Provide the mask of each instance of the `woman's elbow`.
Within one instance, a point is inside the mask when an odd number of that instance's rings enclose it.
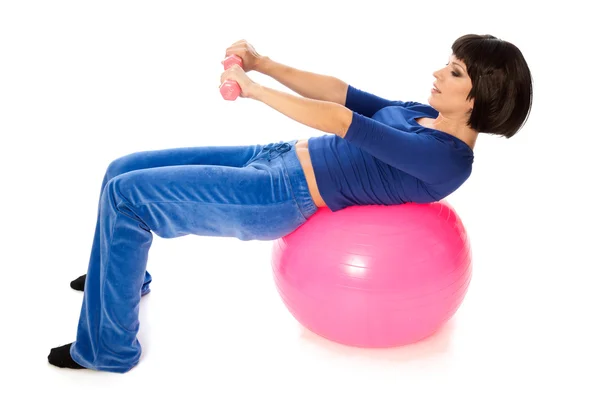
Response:
[[[336,125],[334,133],[342,138],[344,138],[349,129],[352,122],[353,116],[353,112],[347,108],[341,106],[340,113],[339,117],[335,118],[337,126]]]

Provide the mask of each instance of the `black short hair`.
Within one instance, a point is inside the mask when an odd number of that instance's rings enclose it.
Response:
[[[531,73],[522,53],[516,46],[509,42],[497,38],[491,35],[466,34],[456,39],[452,46],[453,55],[467,65],[467,72],[472,82],[472,89],[466,99],[474,98],[474,105],[468,123],[471,128],[479,132],[503,136],[509,138],[516,134],[525,123],[529,116],[531,108],[533,91]]]

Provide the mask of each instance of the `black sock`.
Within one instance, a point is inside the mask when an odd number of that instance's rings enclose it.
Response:
[[[83,275],[72,281],[71,281],[70,285],[74,290],[83,291],[84,291],[85,282],[86,278],[86,274]]]
[[[53,365],[61,368],[82,369],[87,369],[80,365],[73,360],[70,354],[70,348],[73,343],[69,344],[65,345],[51,349],[48,359],[49,363]]]

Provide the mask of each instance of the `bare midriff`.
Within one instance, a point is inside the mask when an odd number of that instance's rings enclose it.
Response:
[[[303,169],[311,196],[317,207],[327,207],[323,200],[320,194],[317,186],[316,179],[309,152],[308,147],[308,140],[302,139],[297,141],[295,148],[297,155]]]

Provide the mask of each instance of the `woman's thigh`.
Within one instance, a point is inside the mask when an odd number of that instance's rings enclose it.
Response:
[[[255,157],[261,150],[264,145],[248,145],[246,146],[207,146],[175,148],[156,150],[135,152],[116,159],[111,162],[107,169],[106,181],[124,173],[136,170],[170,166],[193,165],[207,165],[233,167],[243,167]]]
[[[109,182],[110,188],[106,191],[114,193],[117,204],[123,207],[129,207],[141,221],[159,236],[165,238],[172,238],[191,234],[209,236],[237,237],[241,240],[273,240],[291,233],[306,221],[296,202],[290,182],[281,162],[269,162],[265,160],[258,160],[248,167],[234,167],[207,165],[191,165],[171,166],[131,171],[118,176]]]

